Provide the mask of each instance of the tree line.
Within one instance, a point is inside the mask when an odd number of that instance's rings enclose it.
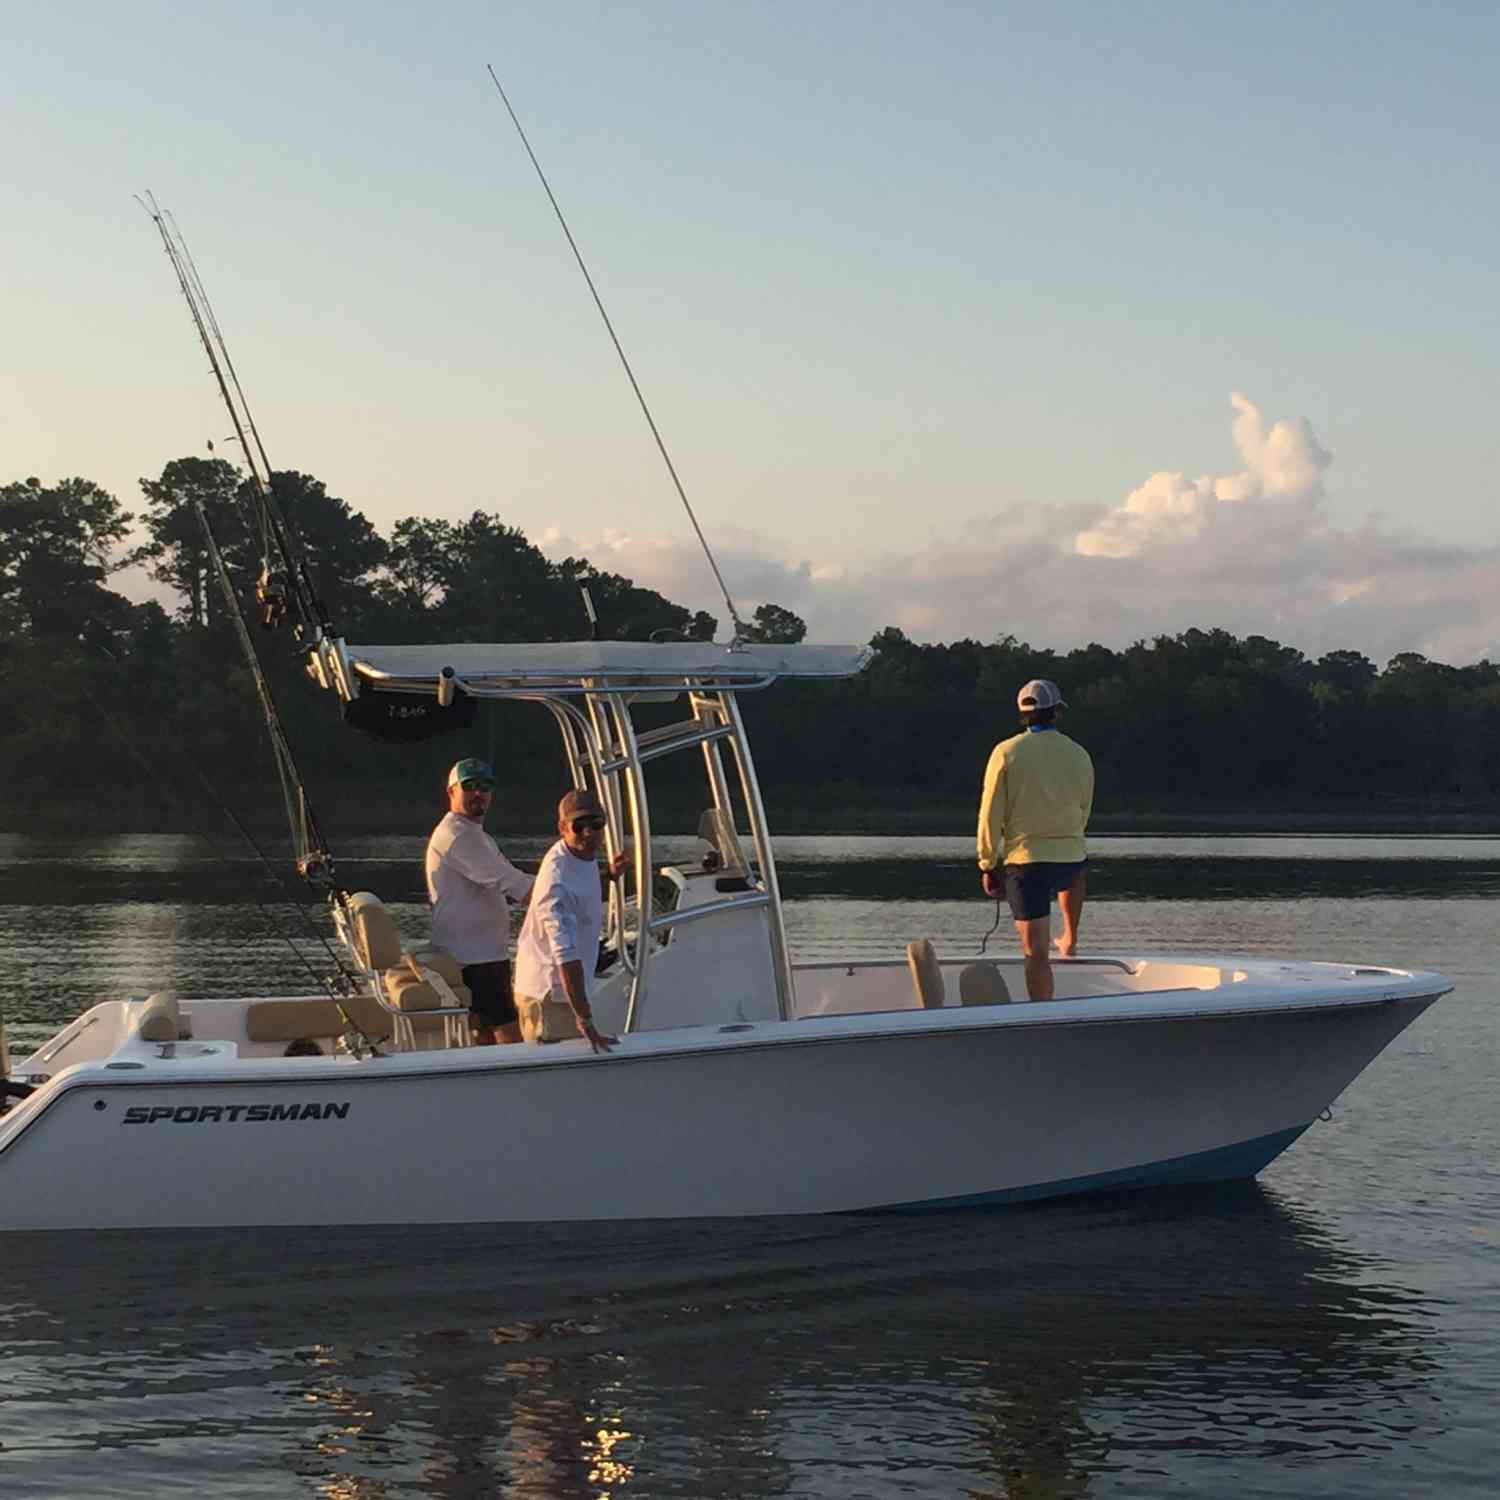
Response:
[[[875,634],[867,670],[844,683],[788,683],[743,700],[767,796],[823,807],[835,822],[841,809],[880,806],[910,811],[972,801],[989,748],[1015,728],[1015,689],[1033,675],[1058,680],[1070,702],[1064,726],[1094,754],[1102,812],[1198,805],[1258,809],[1446,801],[1475,805],[1500,797],[1500,668],[1488,661],[1453,667],[1407,652],[1380,666],[1352,648],[1313,657],[1262,636],[1195,628],[1114,650],[1094,642],[1060,653],[1010,638],[921,645],[890,626]],[[110,803],[190,796],[204,780],[239,785],[266,779],[271,764],[250,679],[230,634],[194,504],[202,504],[250,613],[262,555],[239,471],[219,458],[183,457],[142,482],[138,516],[93,481],[27,479],[0,486],[0,667],[8,705],[0,725],[0,761],[13,811],[65,805],[62,787],[104,819]],[[463,521],[403,518],[385,535],[313,476],[286,470],[271,480],[332,617],[348,640],[579,640],[591,632],[579,589],[589,587],[603,639],[713,638],[719,622],[577,556],[554,562],[502,517],[477,510]],[[506,780],[550,787],[561,767],[550,719],[529,705],[489,704],[463,747],[442,739],[418,746],[382,746],[336,724],[332,699],[306,682],[289,632],[261,637],[263,660],[309,781],[429,788],[456,753],[493,753]],[[752,628],[763,640],[798,641],[805,628],[794,612],[769,602],[756,611]],[[121,567],[135,564],[147,569],[166,602],[133,603],[109,585]],[[145,539],[126,549],[134,523]]]

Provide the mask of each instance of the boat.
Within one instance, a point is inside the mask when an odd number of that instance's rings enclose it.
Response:
[[[629,853],[628,879],[611,884],[607,931],[617,958],[592,997],[595,1020],[619,1045],[597,1054],[583,1038],[472,1046],[460,970],[448,954],[404,943],[378,892],[346,890],[309,803],[210,525],[200,511],[218,580],[260,695],[297,842],[297,871],[322,894],[346,959],[341,980],[319,993],[213,998],[161,991],[94,1004],[30,1054],[0,1066],[0,1231],[549,1222],[922,1211],[1009,1204],[1075,1193],[1250,1178],[1293,1143],[1392,1040],[1452,987],[1442,974],[1379,966],[1140,952],[1058,960],[1054,999],[1027,1001],[1020,958],[940,953],[918,932],[883,959],[800,962],[789,949],[771,829],[739,700],[783,682],[849,678],[865,663],[860,647],[682,640],[399,645],[349,643],[327,615],[270,488],[268,464],[195,269],[151,201],[149,205],[190,306],[258,495],[267,553],[255,588],[265,625],[290,617],[307,672],[355,729],[402,740],[464,727],[482,700],[526,701],[556,722],[564,781],[597,793],[607,814],[606,851]],[[696,761],[703,788],[696,859],[658,863],[651,791],[667,758]]]
[[[1251,1177],[1295,1141],[1389,1042],[1452,986],[1443,975],[1376,966],[1186,955],[1103,955],[1056,962],[1056,998],[1027,1002],[1019,959],[937,954],[920,935],[884,959],[801,963],[788,951],[772,836],[738,699],[787,679],[841,678],[860,669],[862,651],[848,647],[605,642],[368,647],[324,637],[308,655],[316,677],[377,716],[494,697],[532,702],[555,719],[569,776],[602,796],[609,847],[630,852],[633,897],[612,886],[609,928],[620,959],[600,982],[593,1011],[620,1045],[597,1056],[583,1039],[472,1047],[449,985],[410,982],[444,968],[441,954],[406,950],[376,893],[338,893],[330,905],[360,984],[355,993],[207,999],[163,993],[96,1004],[14,1067],[13,1082],[30,1090],[0,1121],[0,1198],[6,1230],[551,1221],[910,1211],[1013,1203],[1073,1193]],[[695,862],[656,864],[648,779],[672,755],[701,761],[705,804]],[[288,1043],[311,1041],[317,1055],[284,1056]]]

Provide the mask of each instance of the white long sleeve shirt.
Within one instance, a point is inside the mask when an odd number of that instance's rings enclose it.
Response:
[[[550,848],[540,866],[517,946],[514,987],[517,994],[539,999],[548,996],[566,1002],[567,996],[561,975],[562,964],[575,959],[582,963],[587,992],[592,995],[603,924],[603,904],[599,863],[572,854],[561,839]]]
[[[496,844],[478,822],[450,810],[435,828],[426,850],[425,875],[432,912],[432,946],[449,951],[461,966],[507,959],[510,947],[510,920],[508,898],[523,901],[533,887],[533,877],[522,872],[501,854]]]

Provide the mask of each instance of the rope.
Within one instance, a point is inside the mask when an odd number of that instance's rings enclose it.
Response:
[[[980,953],[985,954],[986,946],[988,941],[1000,927],[1002,919],[1002,897],[996,897],[996,913],[994,922],[981,939],[980,948]]]

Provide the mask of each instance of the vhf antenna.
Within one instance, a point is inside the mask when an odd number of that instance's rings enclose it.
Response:
[[[522,126],[492,66],[487,64],[487,71],[514,125],[542,185],[584,278],[639,404],[652,435],[724,599],[733,627],[733,646],[749,638],[751,633],[741,620],[717,564],[629,362],[562,211]]]

